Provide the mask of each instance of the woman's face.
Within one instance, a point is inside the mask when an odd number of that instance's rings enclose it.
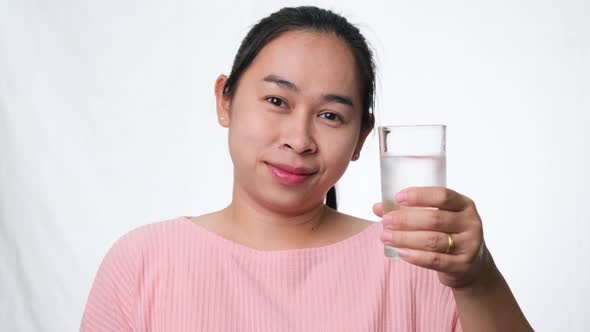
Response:
[[[361,107],[360,84],[354,57],[347,44],[332,34],[305,32],[286,32],[263,47],[252,63],[243,74],[231,101],[221,96],[221,91],[225,78],[218,79],[216,90],[218,98],[218,115],[224,119],[219,121],[229,129],[229,148],[234,167],[235,193],[246,195],[268,208],[284,212],[302,212],[320,204],[327,192],[343,174],[355,152],[359,152],[368,131],[361,133]]]

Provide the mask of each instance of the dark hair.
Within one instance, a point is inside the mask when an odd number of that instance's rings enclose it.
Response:
[[[345,18],[331,11],[312,6],[304,6],[292,8],[283,8],[258,22],[251,29],[241,43],[233,63],[231,72],[223,88],[223,95],[232,98],[243,73],[247,69],[254,59],[265,45],[283,33],[290,31],[306,31],[332,33],[347,43],[355,58],[361,79],[362,112],[361,123],[361,131],[374,128],[374,117],[373,113],[375,88],[375,68],[372,53],[365,39],[357,27],[348,22]],[[334,185],[328,192],[326,198],[326,205],[337,210],[336,191]]]

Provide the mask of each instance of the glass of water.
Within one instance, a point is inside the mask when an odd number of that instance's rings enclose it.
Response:
[[[399,126],[382,126],[378,128],[379,137],[382,201],[383,213],[398,209],[407,208],[396,204],[395,195],[400,191],[408,187],[421,186],[441,186],[446,187],[446,153],[445,145],[446,125],[401,125]],[[384,251],[386,257],[398,257],[396,248],[386,245]]]

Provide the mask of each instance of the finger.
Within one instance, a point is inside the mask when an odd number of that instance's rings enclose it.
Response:
[[[396,231],[384,230],[383,233],[382,239],[384,243],[397,248],[406,248],[427,251],[431,251],[445,253],[449,247],[449,235],[445,233],[429,231]]]
[[[382,204],[380,203],[375,203],[373,206],[373,210],[374,214],[378,216],[378,217],[382,217],[383,215]]]
[[[450,189],[443,187],[409,187],[396,194],[395,198],[398,203],[405,206],[426,207],[433,207],[449,211],[462,211],[471,203],[470,199]]]
[[[398,230],[413,231],[417,230],[430,231],[435,231],[447,233],[459,233],[463,231],[464,226],[457,214],[458,213],[441,210],[415,209],[403,209],[390,212],[383,216],[383,223],[384,227],[394,230]]]
[[[425,268],[441,272],[450,273],[456,272],[458,266],[461,266],[460,258],[458,256],[436,252],[407,249],[398,249],[398,253],[399,257],[412,264]]]

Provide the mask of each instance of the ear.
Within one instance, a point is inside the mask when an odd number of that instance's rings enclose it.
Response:
[[[360,152],[366,139],[368,135],[372,130],[374,128],[370,127],[362,130],[359,136],[356,147],[351,160],[354,161],[358,160],[360,156]]]
[[[229,110],[230,106],[230,101],[229,97],[225,96],[223,93],[224,88],[227,81],[227,76],[221,75],[216,79],[215,86],[216,106],[216,110],[219,123],[225,128],[229,127],[230,121],[230,117],[229,119],[230,114]]]

